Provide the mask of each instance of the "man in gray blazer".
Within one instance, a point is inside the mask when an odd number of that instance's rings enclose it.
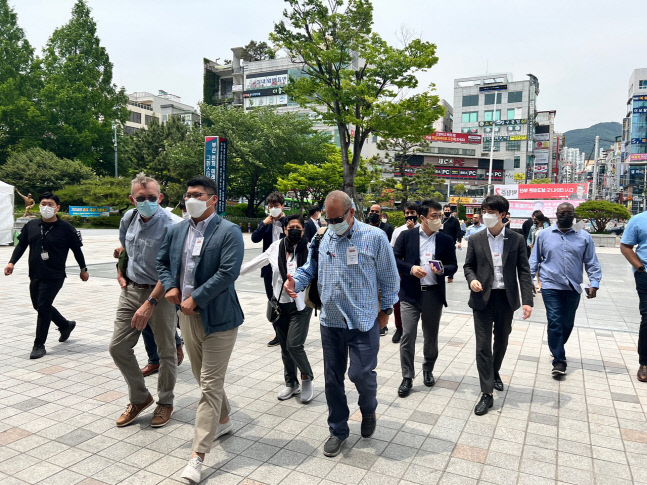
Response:
[[[236,339],[238,329],[244,318],[233,284],[239,275],[244,253],[244,244],[241,231],[236,225],[219,217],[214,211],[218,200],[216,183],[210,178],[199,176],[187,181],[186,207],[191,219],[170,227],[157,257],[157,269],[168,301],[179,307],[180,325],[194,376],[201,387],[202,393],[197,410],[191,458],[181,477],[196,483],[200,482],[202,465],[205,453],[209,452],[215,439],[229,432],[232,426],[229,416],[230,408],[224,389],[225,373]]]
[[[482,396],[475,408],[475,415],[485,415],[493,404],[493,389],[503,392],[503,384],[499,372],[507,347],[509,335],[511,331],[514,312],[523,304],[523,318],[527,319],[532,313],[534,287],[532,283],[525,242],[522,236],[504,227],[502,220],[509,213],[509,202],[502,196],[486,196],[482,203],[482,219],[486,229],[470,236],[464,267],[464,273],[471,292],[468,304],[473,309],[473,313],[476,341],[476,358]],[[492,349],[492,337],[494,333],[494,345]],[[521,289],[521,302],[519,296],[519,289]]]

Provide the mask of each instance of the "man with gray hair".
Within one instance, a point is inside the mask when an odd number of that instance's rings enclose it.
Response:
[[[307,264],[295,270],[294,277],[288,275],[285,290],[293,299],[317,277],[321,303],[320,327],[324,360],[325,393],[329,411],[328,421],[330,436],[324,446],[324,455],[334,457],[340,453],[343,443],[349,435],[349,411],[344,386],[345,374],[348,366],[348,377],[355,385],[359,394],[359,407],[362,414],[361,435],[365,438],[372,436],[376,426],[377,389],[376,368],[380,336],[379,329],[386,326],[398,297],[400,280],[393,252],[385,231],[354,219],[355,212],[350,197],[342,191],[332,191],[325,201],[328,230],[318,242],[313,242]]]
[[[158,405],[153,415],[151,425],[158,428],[167,424],[173,412],[174,387],[176,380],[177,366],[175,340],[175,308],[164,297],[164,289],[159,280],[156,265],[156,257],[168,230],[173,222],[168,212],[158,207],[163,197],[158,182],[141,172],[132,180],[130,200],[135,207],[126,213],[120,222],[119,239],[128,257],[125,279],[120,279],[122,290],[118,305],[112,340],[109,349],[112,358],[124,377],[128,386],[130,403],[123,414],[115,421],[119,428],[133,422],[142,411],[151,406],[154,400],[147,388],[133,350],[143,329],[149,324],[153,332],[157,344],[160,361],[158,384]]]

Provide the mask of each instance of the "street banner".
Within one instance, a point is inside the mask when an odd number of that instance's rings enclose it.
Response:
[[[227,176],[227,141],[225,138],[214,136],[205,137],[204,162],[204,172],[205,176],[210,178],[216,182],[218,199],[216,211],[219,215],[224,215],[226,210],[226,204],[227,194],[226,190]]]
[[[86,206],[68,206],[68,212],[70,216],[95,217],[99,217],[103,214],[109,214],[110,208],[108,207]]]
[[[630,156],[630,160],[632,161],[636,161],[647,160],[647,153],[642,153],[644,154],[631,154]]]
[[[494,185],[494,193],[505,197],[510,200],[521,199],[558,199],[581,200],[586,200],[588,196],[588,183],[582,183],[578,184],[520,184]]]
[[[443,132],[438,131],[433,133],[434,134],[424,136],[425,140],[429,141],[448,142],[456,143],[477,144],[481,144],[481,136],[463,133]]]
[[[529,218],[536,209],[542,211],[545,216],[554,219],[556,216],[556,210],[559,205],[565,201],[558,200],[510,200],[510,208],[511,218]],[[568,200],[575,207],[577,207],[586,200]]]

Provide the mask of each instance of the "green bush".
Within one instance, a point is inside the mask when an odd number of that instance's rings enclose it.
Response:
[[[232,217],[226,214],[225,218],[231,222],[235,224],[240,226],[243,233],[247,233],[248,222],[251,226],[251,232],[257,229],[258,224],[264,219],[258,218],[260,219],[251,219],[243,217]]]
[[[396,228],[405,224],[405,220],[403,211],[384,211],[388,218],[388,222],[395,228]]]
[[[232,217],[245,218],[248,207],[249,204],[243,203],[232,206],[226,206],[226,217]],[[258,207],[256,210],[256,216],[263,219],[266,215],[262,207]]]

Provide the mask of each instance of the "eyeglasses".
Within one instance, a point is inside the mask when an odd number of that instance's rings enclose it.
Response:
[[[159,198],[159,196],[152,195],[146,196],[148,197],[140,196],[136,197],[135,200],[140,203],[146,201],[146,200],[150,202],[157,202]]]
[[[325,220],[327,223],[328,224],[339,224],[343,222],[347,215],[350,209],[348,209],[342,216],[335,218],[325,218]]]
[[[205,195],[212,196],[216,194],[198,192],[188,193],[188,192],[184,194],[184,199],[187,200],[192,198],[199,199],[203,197]]]

